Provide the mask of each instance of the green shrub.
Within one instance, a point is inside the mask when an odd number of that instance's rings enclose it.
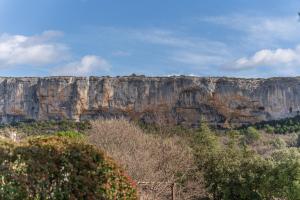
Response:
[[[238,130],[230,130],[226,132],[226,136],[227,134],[228,136],[229,141],[228,141],[227,145],[233,147],[239,143],[240,142],[240,138],[241,134]]]
[[[260,139],[261,135],[259,131],[253,127],[251,127],[251,126],[247,128],[244,133],[244,141],[248,144],[250,144]]]
[[[285,141],[281,138],[278,138],[278,136],[275,140],[271,141],[271,144],[277,149],[282,149],[286,147],[287,145]]]
[[[76,131],[81,133],[91,128],[91,125],[89,121],[84,121],[78,122],[70,120],[55,121],[52,120],[48,121],[40,121],[20,122],[9,125],[4,125],[0,127],[1,129],[8,128],[13,128],[17,130],[19,132],[23,133],[27,136],[37,135],[44,134],[44,135],[51,134],[55,133],[59,131]]]
[[[238,145],[237,138],[239,136],[239,132],[233,131],[229,131],[230,140],[227,147],[223,146],[215,135],[206,125],[202,125],[203,128],[195,135],[193,147],[195,153],[196,161],[199,170],[203,175],[206,188],[213,198],[217,200],[223,199],[227,200],[236,199],[246,200],[247,199],[260,199],[261,195],[260,192],[260,188],[263,181],[261,174],[268,164],[265,160],[246,150],[241,150]]]
[[[84,138],[84,135],[83,134],[76,131],[60,131],[58,132],[54,135],[61,137],[65,137],[69,138],[80,139]]]
[[[53,137],[39,137],[30,139],[17,144],[4,141],[0,141],[0,199],[10,199],[14,200],[23,199],[27,200],[32,199],[40,200],[49,199],[55,199],[59,200],[68,199],[101,199],[105,200],[122,199],[130,200],[137,199],[136,190],[134,184],[113,161],[100,151],[91,145],[86,144],[81,140],[71,140],[65,137],[51,136]]]
[[[192,143],[194,146],[194,148],[201,148],[204,146],[209,150],[213,151],[218,145],[219,144],[218,139],[215,133],[209,127],[206,122],[202,121],[200,124],[199,130],[197,131],[192,139],[193,139]]]
[[[273,152],[272,157],[274,164],[273,170],[271,172],[268,176],[270,188],[278,199],[299,200],[300,198],[300,150],[296,148],[289,148],[281,150]]]
[[[192,145],[194,152],[199,173],[203,174],[206,189],[214,200],[246,200],[253,199],[257,200],[270,199],[279,199],[296,200],[300,199],[300,153],[298,148],[285,148],[281,150],[277,150],[272,156],[266,158],[252,151],[248,150],[246,145],[242,148],[234,141],[236,133],[231,132],[231,141],[227,146],[220,143],[213,132],[205,126],[195,136]],[[257,129],[249,128],[245,134],[245,138],[253,140],[257,140]]]
[[[282,134],[299,132],[300,130],[300,115],[297,115],[297,116],[289,118],[285,118],[277,120],[270,121],[266,121],[255,124],[255,127],[258,129],[264,129],[267,133],[271,133]]]
[[[275,129],[275,128],[269,125],[266,125],[265,127],[265,131],[270,134],[274,133]]]
[[[204,167],[202,167],[202,171],[204,172],[204,176],[207,189],[212,193],[214,199],[223,199],[227,200],[236,199],[242,200],[253,199],[263,199],[264,196],[268,196],[268,194],[263,194],[264,176],[265,171],[271,168],[270,164],[262,158],[256,155],[252,152],[244,151],[240,151],[236,149],[227,149],[214,154],[212,154],[206,159]]]

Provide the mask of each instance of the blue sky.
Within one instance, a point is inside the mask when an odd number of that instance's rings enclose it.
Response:
[[[255,77],[290,76],[300,76],[300,25],[297,14],[300,9],[300,0],[203,0],[66,0],[0,0],[0,76],[35,76],[74,75],[78,76],[101,75],[118,76],[116,75],[143,74],[153,76],[181,75]]]

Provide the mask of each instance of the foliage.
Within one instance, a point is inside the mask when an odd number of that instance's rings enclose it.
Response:
[[[181,125],[175,125],[157,124],[148,124],[138,121],[133,123],[139,127],[142,131],[148,134],[158,135],[163,136],[172,136],[177,135],[175,136],[185,137],[193,134],[195,130],[194,128],[189,127],[185,127]]]
[[[83,139],[84,137],[84,135],[83,134],[76,131],[60,131],[55,134],[55,135],[60,137],[64,137],[76,139]]]
[[[0,199],[37,199],[56,199],[60,200],[65,199],[137,199],[134,183],[122,172],[113,161],[93,146],[86,144],[80,140],[74,140],[69,138],[56,136],[48,137],[43,136],[29,139],[18,144],[5,141],[1,141],[0,150]]]
[[[300,199],[300,170],[300,163],[299,150],[295,149],[284,149],[276,152],[270,157],[265,158],[247,148],[247,146],[239,146],[235,136],[238,133],[232,133],[228,145],[222,145],[215,135],[215,134],[204,125],[196,134],[192,144],[197,163],[198,169],[203,173],[206,189],[210,192],[213,199],[218,200],[233,200],[237,199],[241,200],[256,199],[285,199],[296,200]],[[248,128],[245,137],[251,141],[258,138],[256,134],[257,130],[253,128]]]
[[[248,144],[250,144],[260,139],[261,136],[259,131],[255,128],[251,126],[247,128],[244,132],[244,141]]]
[[[286,118],[278,120],[266,121],[258,123],[254,125],[257,129],[261,130],[265,130],[268,133],[284,134],[289,133],[300,132],[300,115],[297,115],[297,116],[289,118]]]
[[[270,174],[268,174],[269,183],[276,197],[284,199],[284,198],[292,200],[300,200],[300,153],[299,149],[293,148],[285,149],[273,153],[272,158],[274,163],[274,167]]]
[[[0,129],[11,128],[13,128],[20,132],[24,133],[27,136],[45,134],[52,134],[61,131],[76,131],[82,133],[91,128],[91,125],[89,121],[85,121],[77,122],[71,120],[67,120],[57,121],[52,120],[48,121],[40,121],[20,122],[9,125],[2,125],[1,124]]]
[[[285,141],[281,138],[277,138],[279,137],[275,138],[276,139],[272,141],[271,144],[277,149],[282,149],[286,147],[287,145]]]
[[[199,157],[205,157],[206,153],[207,154],[215,153],[220,147],[218,139],[214,132],[212,132],[206,123],[202,121],[200,124],[200,126],[198,132],[196,132],[191,142],[192,146],[196,153],[196,156]]]
[[[266,126],[265,124],[265,128],[264,126],[266,132],[270,134],[274,133],[275,132],[275,128],[273,127],[268,124]]]

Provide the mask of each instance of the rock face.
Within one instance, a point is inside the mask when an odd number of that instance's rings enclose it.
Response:
[[[55,120],[66,119],[79,120],[115,117],[127,117],[133,119],[138,119],[148,123],[157,123],[180,124],[191,126],[197,125],[202,116],[212,124],[227,127],[287,117],[296,115],[300,110],[300,77],[288,78],[252,79],[230,78],[212,78],[190,77],[157,77],[129,76],[116,78],[106,77],[56,77],[34,78],[0,78],[0,123],[7,123],[26,120]]]

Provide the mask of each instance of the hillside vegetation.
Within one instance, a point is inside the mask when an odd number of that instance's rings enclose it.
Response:
[[[120,196],[116,199],[132,199],[136,198],[152,200],[164,200],[171,199],[172,189],[175,182],[175,194],[177,199],[190,200],[207,199],[222,200],[275,199],[300,200],[300,138],[297,132],[283,134],[267,131],[265,126],[254,126],[246,127],[240,130],[213,130],[203,120],[199,128],[193,129],[178,127],[140,125],[122,119],[114,120],[101,120],[79,123],[65,121],[63,126],[53,122],[41,122],[2,127],[0,131],[4,136],[14,139],[17,143],[8,142],[6,138],[2,144],[2,149],[16,149],[20,147],[30,149],[25,160],[22,154],[16,154],[25,164],[21,171],[28,168],[28,161],[37,163],[41,168],[40,175],[50,176],[43,170],[50,166],[53,169],[62,169],[62,163],[56,161],[56,157],[48,159],[49,155],[53,156],[53,151],[46,151],[43,157],[35,156],[36,147],[42,148],[47,147],[57,149],[58,152],[69,152],[70,154],[58,153],[63,159],[65,164],[75,162],[75,157],[85,162],[92,158],[80,157],[86,153],[85,148],[95,149],[96,152],[102,151],[118,163],[130,179],[117,167],[115,173],[122,178],[108,180],[116,180],[114,188],[114,194],[125,194],[130,196]],[[130,182],[131,177],[138,188],[138,197],[134,196],[135,186]],[[50,192],[46,190],[43,194],[48,194],[47,198],[54,199],[64,199],[59,197],[49,196]],[[83,163],[77,168],[86,171],[89,166]],[[75,144],[78,153],[67,149]],[[85,191],[95,191],[95,188],[90,188],[87,182]],[[104,180],[91,183],[100,187]],[[36,127],[33,132],[34,136],[30,136],[31,127]],[[15,166],[16,160],[11,160],[10,166]],[[7,165],[6,161],[2,160],[2,166]],[[103,191],[100,195],[112,194]],[[19,173],[20,169],[9,173]],[[61,177],[61,173],[57,171],[57,177]],[[17,179],[14,183],[24,183]],[[39,181],[29,183],[39,185]],[[44,199],[39,196],[35,199]],[[77,193],[83,189],[78,188]],[[54,185],[61,189],[65,188]],[[35,135],[44,135],[43,137]]]
[[[266,121],[255,124],[254,127],[260,130],[263,130],[267,132],[268,133],[285,134],[290,133],[300,132],[300,115],[297,115],[297,116],[289,118],[279,119],[281,120]]]

